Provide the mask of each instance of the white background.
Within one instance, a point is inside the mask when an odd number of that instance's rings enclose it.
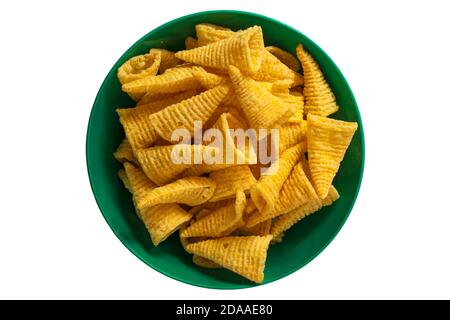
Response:
[[[230,299],[399,298],[450,298],[450,211],[449,207],[450,69],[449,5],[447,1],[369,1],[193,0],[133,1],[2,1],[0,5],[0,132],[1,136],[0,215],[0,298],[114,298],[177,299],[198,298]],[[331,56],[349,81],[360,107],[366,134],[366,168],[359,198],[347,223],[332,244],[314,261],[296,273],[276,282],[252,289],[225,291],[198,288],[178,282],[156,272],[135,258],[112,233],[97,207],[89,185],[85,162],[85,135],[90,109],[99,88],[108,71],[125,50],[139,38],[164,22],[186,14],[210,9],[239,9],[267,15],[293,26],[314,40]]]

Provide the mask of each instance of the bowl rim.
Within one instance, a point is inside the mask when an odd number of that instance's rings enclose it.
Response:
[[[346,222],[357,200],[363,179],[365,163],[365,138],[361,114],[352,90],[347,80],[333,60],[328,55],[319,45],[301,32],[285,23],[278,20],[261,14],[238,10],[208,10],[193,13],[175,18],[151,30],[134,42],[119,58],[105,77],[98,91],[90,112],[87,129],[85,150],[86,154],[86,163],[90,186],[98,207],[103,217],[114,234],[120,241],[131,253],[148,266],[160,273],[170,278],[193,286],[211,289],[229,290],[246,289],[258,287],[281,279],[299,270],[308,264],[324,251],[335,238]],[[336,70],[338,74],[343,80],[345,86],[349,88],[349,97],[352,103],[355,107],[361,143],[361,163],[357,187],[347,213],[344,217],[341,224],[335,231],[328,241],[313,255],[303,263],[291,268],[268,281],[258,284],[250,282],[246,285],[240,286],[239,287],[230,285],[225,287],[200,283],[187,279],[185,279],[175,274],[170,273],[148,261],[127,244],[127,243],[111,225],[101,205],[96,188],[93,181],[94,172],[91,172],[89,149],[90,141],[90,137],[93,131],[92,118],[95,107],[98,101],[100,92],[103,91],[106,81],[117,69],[122,58],[132,51],[145,39],[152,34],[168,26],[188,18],[195,16],[210,14],[232,14],[250,16],[272,22],[290,30],[295,33],[299,34],[310,41],[317,51],[328,59]]]

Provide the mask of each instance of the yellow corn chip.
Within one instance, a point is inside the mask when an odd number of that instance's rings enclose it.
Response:
[[[212,202],[208,201],[200,205],[192,207],[189,211],[195,218],[197,220],[218,209],[228,205],[236,203],[235,202],[235,197],[223,200],[216,202]]]
[[[304,88],[303,92],[306,101],[305,106],[305,113],[308,114],[310,113],[315,115],[326,116],[338,111],[339,107],[336,103],[335,97],[324,77],[318,65],[309,53],[304,50],[303,46],[299,44],[296,49],[298,57],[302,66],[304,77]]]
[[[232,105],[228,103],[229,97],[231,93],[234,96],[233,90],[230,86],[230,91],[219,106],[215,111],[208,121],[204,124],[203,129],[205,130],[211,128],[216,123],[216,127],[220,129],[218,125],[220,116],[225,113],[228,113],[226,121],[229,122],[229,127],[234,129],[241,128],[247,130],[249,126],[244,114],[237,101],[237,105]]]
[[[221,114],[214,126],[212,127],[221,131],[223,139],[222,147],[222,151],[216,157],[223,163],[203,163],[195,165],[183,172],[183,176],[198,176],[202,174],[224,169],[229,167],[233,167],[240,164],[248,164],[255,163],[257,159],[256,154],[252,146],[247,140],[243,146],[238,146],[235,141],[235,140],[231,134],[230,129],[235,129],[237,123],[241,123],[232,114],[228,113]]]
[[[250,236],[251,235],[264,236],[270,234],[272,219],[268,219],[268,220],[262,222],[252,227],[243,226],[243,227],[237,229],[233,234],[236,235]]]
[[[279,216],[274,219],[271,229],[271,233],[275,238],[283,232],[286,231],[296,223],[305,217],[313,213],[318,211],[321,207],[320,201],[313,201],[313,200],[285,214]]]
[[[199,46],[203,46],[225,39],[232,37],[235,33],[230,29],[215,25],[204,23],[195,26]]]
[[[254,73],[259,70],[262,60],[263,46],[264,46],[262,33],[262,29],[258,26],[254,26],[236,34],[229,38],[218,41],[205,46],[202,46],[195,49],[176,52],[176,57],[182,60],[209,67],[226,70],[229,65],[234,65],[250,73]]]
[[[186,228],[188,224],[189,223],[186,223],[181,226],[179,230],[179,239],[182,246],[185,251],[189,253],[192,253],[190,252],[189,252],[187,246],[192,243],[194,243],[193,238],[186,238],[181,236],[182,233]]]
[[[147,103],[138,103],[138,107],[146,107],[149,111],[149,115],[160,111],[166,107],[179,103],[184,100],[189,99],[196,95],[200,93],[200,90],[188,90],[188,91],[173,93],[166,94],[164,98],[161,94],[161,98],[155,101],[151,101]],[[143,96],[141,100],[145,98]]]
[[[225,98],[222,103],[222,105],[229,107],[236,108],[239,110],[242,110],[240,106],[240,103],[233,88],[231,86],[231,89],[228,94]],[[228,76],[228,73],[225,75]]]
[[[122,86],[122,90],[127,93],[140,94],[144,95],[148,92],[168,93],[172,93],[202,88],[201,85],[197,80],[192,73],[191,68],[184,67],[182,68],[173,68],[166,70],[163,74],[144,78],[127,83]]]
[[[213,196],[209,201],[214,202],[234,197],[237,190],[248,191],[256,182],[256,180],[252,174],[248,165],[240,165],[215,171],[210,173],[209,177],[216,182],[217,186],[215,192]]]
[[[198,45],[198,40],[192,37],[189,36],[185,38],[185,46],[186,50],[188,50],[196,48],[200,45]]]
[[[287,103],[275,96],[264,88],[261,84],[248,77],[243,76],[239,70],[233,66],[229,66],[229,71],[235,92],[239,100],[241,106],[252,128],[257,129],[263,128],[269,130],[269,129],[278,127],[288,120],[295,112],[295,107]],[[259,136],[260,139],[265,137],[263,136]]]
[[[238,120],[232,115],[228,113],[224,113],[219,117],[218,121],[214,124],[213,128],[220,130],[223,138],[222,145],[217,146],[222,150],[217,154],[217,158],[222,163],[210,163],[212,164],[204,163],[195,165],[183,172],[182,176],[196,176],[215,171],[220,170],[240,164],[248,164],[256,162],[256,154],[249,143],[245,143],[245,145],[240,148],[237,146],[231,134],[230,129],[234,129],[241,124],[239,120]]]
[[[203,87],[207,89],[211,89],[219,85],[223,84],[227,81],[226,77],[212,73],[207,72],[204,68],[200,67],[193,67],[192,70],[193,75],[202,86]]]
[[[295,109],[296,110],[293,116],[290,117],[287,122],[290,123],[301,123],[303,120],[303,114],[304,100],[302,95],[294,94],[286,94],[282,93],[284,94],[276,94],[277,97],[281,99],[285,102],[292,105]]]
[[[170,98],[178,94],[179,93],[161,93],[150,91],[151,92],[147,92],[137,103],[136,106],[138,106],[165,99]]]
[[[193,263],[201,267],[211,269],[215,269],[220,268],[222,267],[218,264],[210,260],[197,255],[193,255],[192,262],[193,260]]]
[[[159,73],[161,74],[165,72],[166,70],[174,67],[180,64],[182,62],[177,58],[175,57],[175,53],[165,49],[155,48],[154,48],[150,50],[150,54],[154,54],[159,53],[161,56],[161,62],[159,68]]]
[[[272,82],[278,80],[288,80],[291,88],[303,83],[303,78],[302,76],[285,65],[272,54],[266,50],[263,50],[261,67],[257,72],[251,75],[253,79],[259,81]]]
[[[201,91],[198,90],[190,90],[178,93],[165,94],[165,97],[161,96],[157,101],[150,101],[152,102],[138,104],[138,108],[144,108],[149,111],[149,115],[160,111],[164,108],[190,98],[196,95]]]
[[[252,146],[249,141],[244,141],[244,145],[239,145],[237,140],[237,131],[232,133],[232,131],[244,127],[241,121],[230,113],[224,113],[219,118],[217,122],[212,127],[220,131],[223,138],[222,145],[217,146],[222,149],[222,162],[229,165],[242,164],[249,164],[256,163],[257,159],[257,156]]]
[[[198,255],[208,259],[248,279],[257,283],[261,283],[264,278],[264,270],[268,247],[272,238],[271,234],[266,236],[256,236],[240,237],[238,236],[207,240],[188,245],[188,250]]]
[[[290,89],[289,88],[291,84],[291,81],[287,79],[283,79],[285,80],[277,80],[273,82],[265,82],[265,83],[270,85],[271,86],[267,89],[270,91],[274,94],[288,94],[290,93]]]
[[[166,185],[156,188],[147,193],[143,199],[142,203],[138,204],[138,209],[144,209],[158,204],[169,203],[175,203],[186,204],[191,206],[195,206],[203,203],[209,200],[214,193],[216,186],[215,182],[211,179],[202,177],[187,177],[175,181]]]
[[[239,190],[236,194],[235,203],[219,208],[206,215],[193,223],[182,232],[181,237],[221,237],[229,234],[237,228],[243,226],[244,223],[243,218],[243,213],[246,203],[245,194]]]
[[[246,129],[250,128],[246,117],[245,114],[240,106],[238,101],[237,100],[238,104],[236,105],[228,105],[228,113],[231,115],[226,117],[230,128],[237,129],[239,128]],[[232,91],[232,88],[229,90]]]
[[[358,126],[356,122],[347,122],[308,114],[307,121],[308,121],[307,128],[308,159],[314,186],[320,198],[324,199],[339,168],[341,162],[356,130]]]
[[[119,67],[117,75],[119,80],[122,85],[133,81],[156,75],[158,71],[161,61],[161,54],[158,52],[154,52],[148,54],[140,55],[133,57],[127,61],[120,67]],[[135,94],[130,94],[131,98],[136,101],[141,98],[142,94],[137,93]]]
[[[185,128],[193,137],[194,133],[194,121],[202,121],[202,124],[206,122],[211,116],[230,89],[227,85],[221,85],[191,98],[170,106],[159,112],[152,114],[149,119],[158,135],[167,141],[171,141],[172,133],[179,128]]]
[[[277,58],[284,64],[289,67],[292,71],[298,72],[300,68],[300,64],[296,57],[290,53],[283,50],[277,47],[273,46],[269,46],[265,49]]]
[[[134,151],[151,146],[155,141],[157,137],[153,127],[148,118],[152,114],[161,110],[170,105],[174,104],[191,97],[195,94],[195,91],[189,91],[158,101],[156,101],[133,108],[123,109],[116,109],[120,117],[120,121],[124,129],[128,141]]]
[[[261,176],[257,183],[250,189],[251,198],[258,209],[258,215],[252,215],[247,223],[247,226],[251,227],[262,221],[266,220],[271,217],[267,215],[273,210],[278,199],[280,191],[285,181],[288,177],[295,164],[299,161],[302,150],[301,145],[297,145],[284,152],[276,163],[272,165],[275,170],[272,172],[268,171],[266,175]],[[255,218],[259,217],[257,221]]]
[[[225,199],[220,201],[214,202],[209,201],[201,205],[204,207],[202,208],[213,211],[219,208],[226,206],[230,204],[234,204],[235,202],[234,196],[233,198]]]
[[[223,101],[213,113],[203,126],[203,129],[204,131],[212,127],[219,119],[221,115],[228,112],[230,108],[227,106],[223,104]]]
[[[285,124],[279,128],[279,152],[281,153],[293,146],[300,143],[302,139],[302,135],[301,126],[300,124],[292,123],[287,123]]]
[[[332,184],[327,195],[323,200],[322,198],[322,205],[324,206],[328,206],[330,205],[340,197],[340,196],[336,188],[335,188]]]
[[[123,127],[128,141],[133,151],[137,151],[138,149],[148,147],[152,145],[157,137],[155,132],[148,119],[149,114],[151,114],[152,110],[148,110],[151,108],[141,107],[134,107],[136,108],[120,109],[116,110],[119,115],[121,123]]]
[[[157,205],[141,211],[142,220],[150,234],[153,244],[156,246],[163,241],[180,228],[180,226],[190,220],[192,216],[178,205],[173,203],[169,204],[165,204]]]
[[[263,48],[261,67],[255,71],[259,71],[254,76],[254,80],[265,81],[270,81],[270,82],[282,79],[286,79],[289,80],[289,86],[295,86],[304,82],[302,78],[297,72],[299,68],[299,64],[295,57],[284,51],[283,57],[290,56],[291,64],[293,63],[292,60],[297,63],[297,70],[292,70],[269,51],[276,47],[267,47],[270,49],[269,50],[264,49]],[[203,46],[236,36],[246,31],[233,32],[231,29],[221,27],[209,24],[200,24],[196,26],[196,29],[199,45]],[[235,65],[244,71],[247,70],[233,63],[229,63]],[[277,48],[277,53],[283,50]]]
[[[161,54],[159,53],[146,54],[135,56],[128,60],[122,65],[118,68],[117,76],[121,84],[123,84],[147,77],[156,75],[158,71],[161,61]]]
[[[155,183],[160,186],[173,181],[187,168],[193,165],[196,159],[202,159],[205,149],[211,150],[214,148],[200,145],[177,144],[175,145],[161,146],[138,150],[136,155],[143,170],[148,177]]]
[[[126,176],[126,180],[123,177],[124,184],[127,179],[128,188],[132,192],[137,212],[150,234],[153,244],[156,246],[163,241],[181,227],[185,223],[191,219],[192,215],[185,211],[178,205],[173,203],[158,205],[141,210],[137,208],[141,204],[147,193],[151,192],[155,186],[145,175],[141,170],[126,162],[124,165]]]
[[[130,162],[137,163],[137,160],[134,155],[132,148],[130,144],[126,138],[124,138],[113,155],[114,155],[115,159],[120,162],[124,162],[128,161]]]
[[[132,164],[128,162],[124,163],[124,169],[126,174],[127,182],[128,180],[128,185],[127,189],[133,194],[133,200],[135,204],[139,217],[141,214],[141,212],[138,207],[142,207],[143,202],[142,201],[145,197],[147,193],[151,192],[156,186],[153,182],[149,180],[147,176],[143,173],[141,169],[138,168]]]
[[[202,174],[208,173],[226,168],[232,166],[236,166],[233,164],[207,164],[203,163],[201,164],[197,164],[187,169],[182,173],[182,177],[197,176],[204,175]]]
[[[309,201],[301,206],[285,214],[279,216],[274,219],[272,225],[271,229],[271,233],[275,239],[283,235],[284,231],[288,230],[290,228],[296,223],[312,213],[317,212],[322,206],[326,206],[330,205],[340,197],[336,189],[332,185],[326,198],[322,200],[316,198]]]
[[[203,66],[202,66],[205,70],[206,71],[210,73],[217,74],[215,75],[223,76],[227,77],[228,75],[228,71],[225,69],[219,69],[211,67]]]
[[[268,216],[272,218],[290,211],[306,203],[312,199],[317,199],[317,195],[312,185],[304,171],[302,167],[302,163],[298,163],[293,169],[291,173],[287,179],[281,190],[279,198],[275,205],[274,209]],[[267,216],[263,217],[267,219]]]
[[[131,186],[125,171],[124,169],[120,169],[118,172],[118,175],[121,180],[123,183],[125,187],[128,191],[132,192]]]
[[[213,210],[202,208],[204,209],[202,209],[195,215],[195,219],[196,221],[205,217],[214,211],[211,211]]]
[[[192,63],[183,62],[174,67],[175,68],[185,68],[193,70],[191,69],[196,66],[196,65]]]
[[[252,214],[249,218],[246,225],[248,226],[252,226],[256,224],[278,216],[288,212],[306,203],[312,199],[318,199],[316,192],[303,171],[301,162],[293,168],[291,173],[282,186],[279,197],[274,206],[272,211],[261,212],[257,211]]]
[[[276,96],[280,96],[280,98],[284,98],[285,96],[289,95],[290,92],[289,87],[291,82],[287,80],[277,80],[273,82],[256,81],[257,84],[262,88],[263,88],[271,93]],[[288,99],[287,98],[287,102],[292,103],[292,100]]]
[[[189,253],[192,254],[194,254],[188,250],[188,245],[191,244],[210,239],[211,238],[203,237],[196,237],[186,238],[181,236],[181,234],[185,229],[187,226],[187,224],[184,224],[179,230],[179,238],[184,250]]]

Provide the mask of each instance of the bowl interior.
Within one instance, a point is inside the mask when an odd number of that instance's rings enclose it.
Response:
[[[88,172],[95,197],[101,211],[113,231],[128,249],[149,266],[175,279],[195,285],[212,288],[231,289],[249,287],[255,285],[241,277],[223,269],[211,270],[198,267],[192,263],[191,256],[183,250],[177,235],[172,236],[157,247],[153,246],[144,226],[139,220],[134,210],[131,196],[123,186],[116,172],[122,167],[111,155],[124,137],[115,108],[133,106],[133,101],[122,91],[116,76],[117,68],[130,57],[147,52],[150,48],[157,47],[173,50],[183,49],[185,36],[195,36],[194,26],[199,23],[211,23],[229,27],[236,30],[259,24],[263,28],[265,44],[277,46],[294,54],[296,45],[300,42],[313,56],[321,67],[336,96],[340,109],[333,117],[339,119],[358,122],[359,126],[334,182],[341,196],[338,201],[305,219],[296,225],[287,232],[282,243],[270,247],[265,272],[264,284],[279,279],[297,270],[309,262],[323,250],[335,236],[346,220],[354,204],[362,177],[364,158],[364,143],[362,123],[352,92],[343,76],[331,59],[314,43],[305,36],[291,27],[272,19],[255,14],[233,11],[209,11],[186,16],[172,21],[152,31],[136,42],[118,61],[107,76],[99,91],[92,110],[89,122],[86,147]]]

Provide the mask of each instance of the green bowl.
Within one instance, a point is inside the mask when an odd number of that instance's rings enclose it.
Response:
[[[121,89],[116,73],[119,66],[133,56],[147,52],[152,46],[174,50],[183,49],[185,37],[195,35],[194,26],[199,23],[210,23],[237,29],[258,25],[263,28],[265,44],[277,46],[294,54],[297,43],[302,43],[319,64],[336,96],[340,109],[333,117],[344,120],[358,122],[359,127],[342,163],[334,183],[340,194],[340,199],[331,206],[327,207],[298,223],[286,233],[282,243],[270,247],[266,264],[264,284],[284,277],[303,267],[312,260],[332,241],[347,219],[357,197],[363,174],[364,160],[364,143],[363,128],[356,102],[347,81],[334,63],[321,48],[303,34],[289,26],[270,18],[252,13],[236,11],[208,11],[188,15],[169,22],[148,33],[127,50],[112,68],[106,77],[99,91],[91,111],[87,133],[86,149],[87,165],[91,186],[99,207],[105,219],[115,234],[132,253],[152,268],[170,277],[186,283],[203,287],[222,289],[235,289],[255,286],[255,284],[227,270],[221,269],[211,270],[198,267],[192,263],[191,256],[183,250],[177,235],[172,236],[157,247],[153,246],[146,230],[135,213],[131,196],[118,178],[117,173],[121,166],[111,155],[124,137],[124,133],[118,119],[115,109],[119,107],[132,106],[134,102]]]

